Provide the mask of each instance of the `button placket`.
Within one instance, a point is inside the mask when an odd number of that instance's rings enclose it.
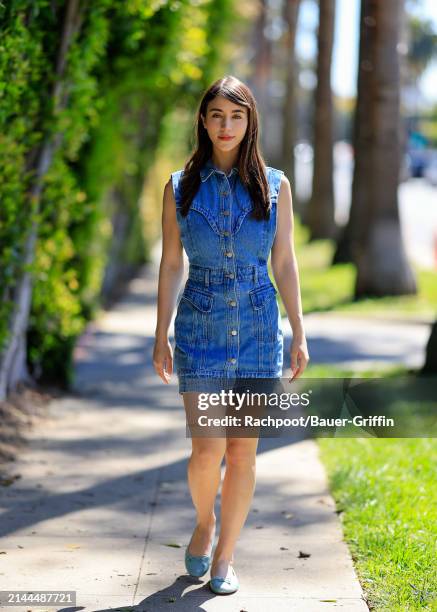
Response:
[[[238,335],[237,331],[238,325],[235,319],[238,312],[236,308],[237,304],[236,298],[236,282],[237,278],[233,248],[233,241],[231,233],[231,210],[230,208],[232,195],[230,182],[225,174],[224,181],[228,183],[227,187],[220,187],[221,202],[220,202],[223,221],[223,228],[222,232],[224,248],[224,274],[225,300],[229,305],[230,315],[227,319],[227,336],[228,356],[227,363],[231,366],[235,366],[237,362],[238,348]]]

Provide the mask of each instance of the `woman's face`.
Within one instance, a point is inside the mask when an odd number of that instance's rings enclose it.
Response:
[[[228,152],[239,146],[245,135],[248,123],[248,109],[244,106],[238,105],[221,96],[217,96],[207,104],[206,118],[201,114],[201,119],[214,147],[224,152]]]

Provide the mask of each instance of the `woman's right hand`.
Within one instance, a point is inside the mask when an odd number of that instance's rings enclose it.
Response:
[[[169,384],[172,372],[173,372],[173,355],[172,348],[168,339],[160,339],[156,338],[153,353],[153,364],[156,372],[165,384]]]

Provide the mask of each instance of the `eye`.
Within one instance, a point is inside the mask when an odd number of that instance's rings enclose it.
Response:
[[[238,114],[232,116],[233,119],[242,119],[242,115]],[[221,115],[217,113],[213,113],[212,117],[215,118],[220,118],[221,116]]]

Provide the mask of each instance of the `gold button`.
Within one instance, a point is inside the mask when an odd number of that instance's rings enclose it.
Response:
[[[226,196],[229,195],[229,192],[227,191],[223,192],[222,191],[222,195]]]
[[[233,253],[229,251],[227,253],[226,251],[226,256],[229,258],[233,256]]]
[[[230,234],[230,232],[228,231],[224,231],[223,234],[225,236],[229,236]]]
[[[229,304],[230,306],[235,307],[236,305],[236,301],[232,300],[229,302]]]
[[[236,336],[237,334],[237,330],[231,330],[231,335]]]
[[[233,364],[237,363],[236,362],[236,358],[232,358],[228,360]]]
[[[225,216],[229,216],[230,214],[230,212],[225,210],[226,211],[224,211],[221,213]]]

